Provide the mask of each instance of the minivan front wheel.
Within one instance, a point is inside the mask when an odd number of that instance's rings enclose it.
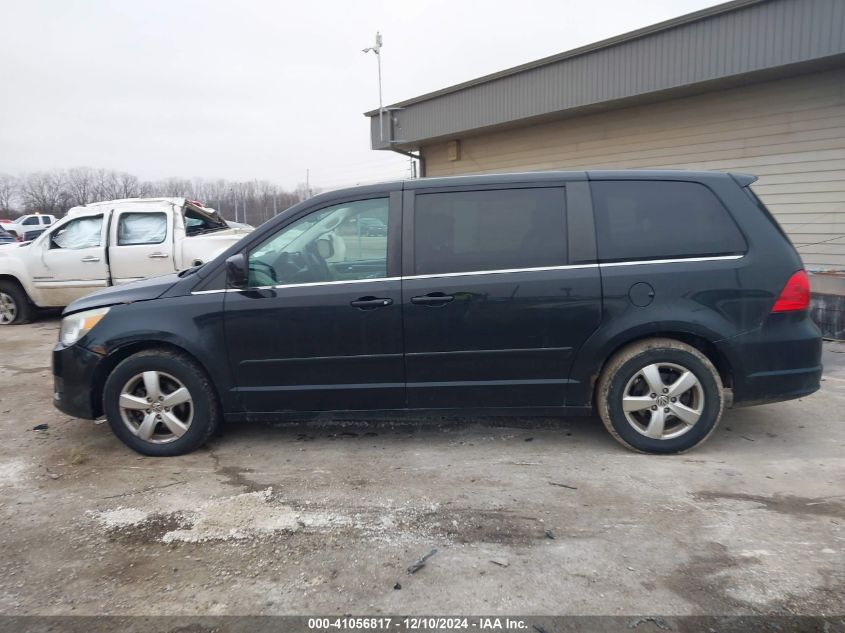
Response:
[[[628,346],[612,357],[601,375],[597,392],[597,405],[601,419],[612,436],[628,448],[649,453],[676,453],[688,450],[703,442],[713,432],[721,417],[725,404],[720,376],[710,360],[696,348],[673,339],[649,339]]]
[[[109,375],[104,388],[104,408],[111,430],[129,447],[143,454],[153,456],[173,456],[191,452],[205,443],[217,427],[220,416],[218,403],[211,383],[201,368],[185,355],[169,350],[146,350],[133,355],[122,361]]]

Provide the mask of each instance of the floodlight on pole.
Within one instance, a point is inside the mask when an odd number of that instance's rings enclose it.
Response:
[[[380,54],[383,42],[381,34],[377,31],[375,38],[375,42],[374,46],[361,49],[365,54],[371,51],[374,52],[377,58],[378,66],[378,78],[379,100],[379,118],[380,140],[382,142],[384,141],[383,134],[383,112],[382,89],[381,59]]]

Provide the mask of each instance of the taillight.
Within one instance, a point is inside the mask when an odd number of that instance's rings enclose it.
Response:
[[[805,310],[809,307],[810,299],[810,289],[809,280],[807,274],[803,269],[793,274],[789,279],[785,285],[773,307],[771,312],[781,312]]]

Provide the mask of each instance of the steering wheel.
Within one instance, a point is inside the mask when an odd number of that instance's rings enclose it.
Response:
[[[305,248],[303,252],[306,259],[314,281],[328,281],[334,279],[329,267],[325,260],[319,254],[316,240],[308,244]]]
[[[280,282],[286,283],[303,282],[311,281],[312,274],[310,265],[306,257],[300,252],[281,252],[272,265],[274,269],[276,279]]]
[[[251,272],[253,271],[258,275],[266,275],[274,283],[278,281],[275,268],[268,263],[258,260],[252,260],[249,264],[249,268]],[[262,286],[267,284],[258,284]]]

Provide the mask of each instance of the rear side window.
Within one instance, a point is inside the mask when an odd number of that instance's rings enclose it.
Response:
[[[153,212],[146,212],[142,213],[122,213],[118,223],[118,237],[117,242],[118,246],[133,245],[158,244],[164,242],[167,232],[167,217],[165,213]]]
[[[726,209],[708,188],[698,183],[662,181],[600,181],[591,183],[596,223],[598,254],[601,261],[619,261],[725,255],[743,253],[746,249],[745,240]]]
[[[566,264],[565,203],[565,188],[559,187],[418,194],[415,200],[415,227],[414,238],[415,274],[437,274],[553,266]]]

